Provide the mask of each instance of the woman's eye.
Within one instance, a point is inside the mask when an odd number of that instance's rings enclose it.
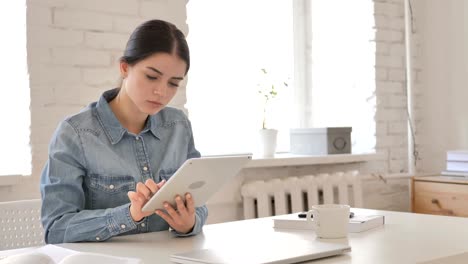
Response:
[[[153,76],[147,75],[146,75],[147,78],[151,80],[155,80],[158,78]]]
[[[169,85],[173,87],[179,87],[179,84],[170,82]]]

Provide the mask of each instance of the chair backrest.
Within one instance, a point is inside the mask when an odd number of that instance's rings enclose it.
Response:
[[[17,248],[36,246],[45,244],[44,239],[43,230],[40,219],[41,203],[41,199],[36,199],[32,200],[25,200],[6,202],[0,202],[0,250],[12,249]]]

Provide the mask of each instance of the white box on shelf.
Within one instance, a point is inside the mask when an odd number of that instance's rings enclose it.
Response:
[[[451,150],[447,151],[447,161],[463,161],[468,162],[468,150]]]
[[[448,171],[455,171],[468,172],[468,161],[447,161],[446,163],[446,167]]]
[[[325,128],[306,128],[290,129],[290,151],[292,154],[311,155],[343,154],[351,153],[351,135],[352,127],[327,127]]]
[[[442,177],[443,176],[452,176],[457,177],[461,179],[466,178],[468,178],[468,171],[457,171],[445,170],[441,172]]]
[[[384,225],[385,219],[383,215],[356,215],[352,218],[350,218],[349,222],[348,229],[350,233],[357,233],[365,231],[379,226]],[[284,215],[273,218],[273,227],[281,229],[313,229],[313,220],[308,222],[305,218],[299,218],[297,214],[290,214],[288,215]]]

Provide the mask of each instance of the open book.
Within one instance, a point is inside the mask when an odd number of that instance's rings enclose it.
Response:
[[[384,215],[356,215],[350,218],[348,228],[349,232],[354,233],[362,232],[379,226],[384,225]],[[305,218],[299,218],[297,214],[291,214],[287,215],[283,215],[273,218],[273,228],[299,229],[313,229],[312,222],[308,222]]]
[[[80,252],[52,245],[47,245],[37,248],[29,248],[5,251],[0,253],[0,264],[24,264],[28,263],[43,264],[71,264],[88,263],[111,264],[139,264],[143,263],[140,259],[134,258],[126,258],[94,253]]]

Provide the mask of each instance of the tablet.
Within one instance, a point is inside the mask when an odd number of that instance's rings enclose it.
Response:
[[[154,211],[157,209],[163,209],[163,203],[167,202],[176,208],[176,206],[174,198],[179,194],[185,200],[185,194],[189,192],[192,196],[196,207],[203,206],[212,195],[221,188],[224,183],[231,179],[251,160],[251,156],[224,156],[220,157],[205,157],[188,159],[183,164],[174,174],[162,187],[159,191],[154,194],[147,203],[143,206],[142,211]]]

